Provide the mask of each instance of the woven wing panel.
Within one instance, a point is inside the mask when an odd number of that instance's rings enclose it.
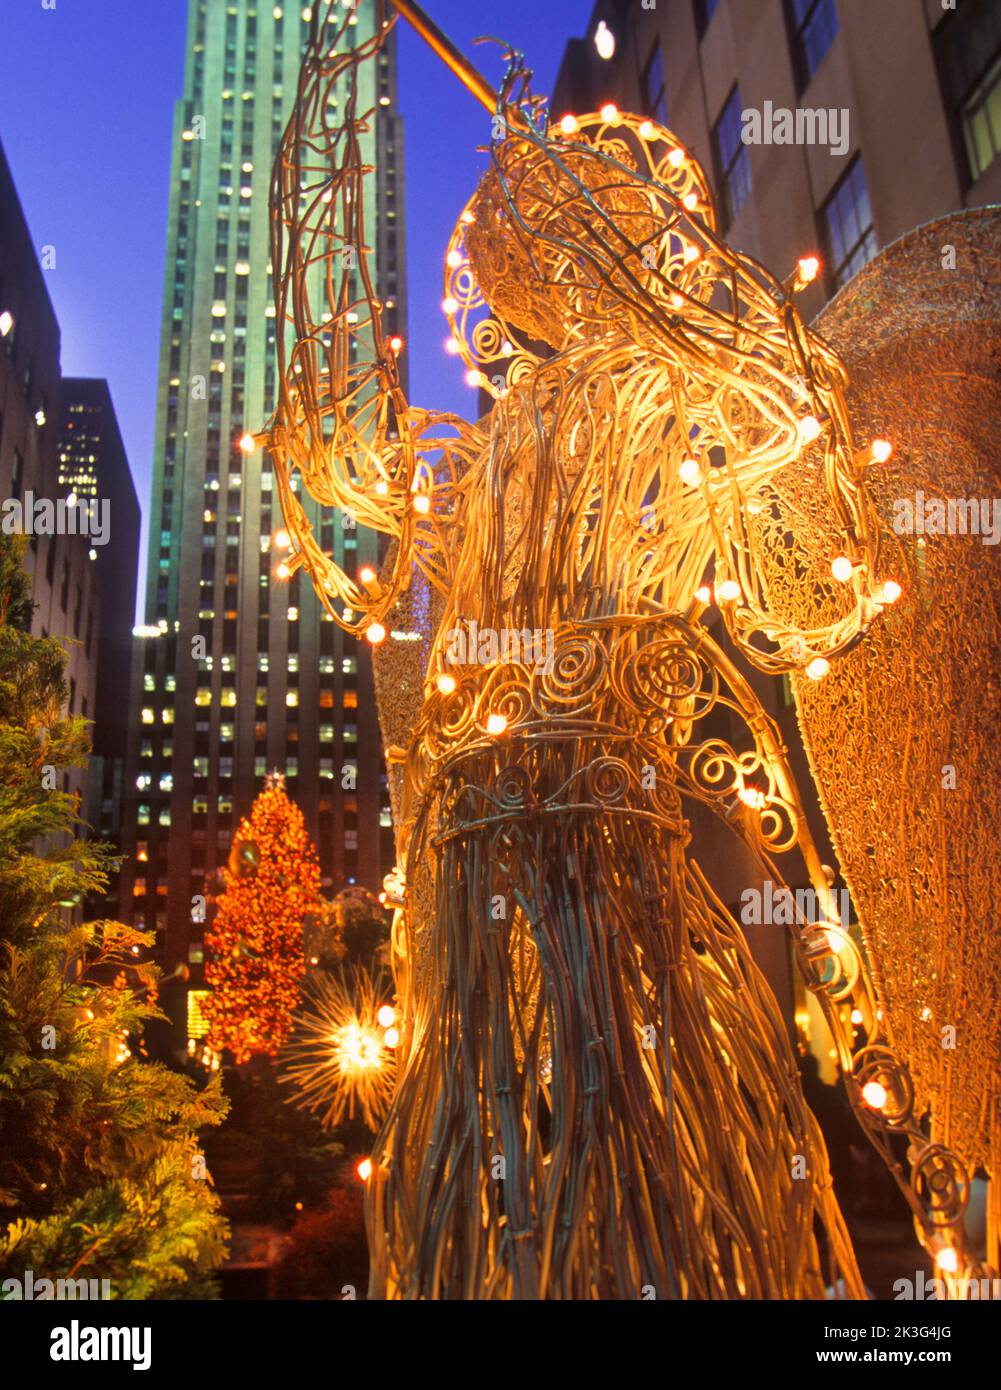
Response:
[[[906,499],[927,520],[929,499],[987,500],[1001,498],[997,441],[1001,418],[1001,334],[999,330],[1001,213],[987,209],[942,220],[904,237],[870,264],[831,304],[816,324],[846,361],[850,376],[849,406],[858,437],[886,436],[895,443],[890,462],[870,469],[871,493],[885,527],[879,571],[899,577],[905,596],[820,683],[794,677],[800,721],[827,817],[878,979],[890,1035],[913,1071],[919,1112],[930,1111],[933,1137],[955,1149],[966,1163],[998,1172],[1001,1037],[1001,968],[992,895],[1001,869],[997,820],[1001,767],[1001,591],[998,547],[977,535],[896,533],[907,521]],[[776,505],[761,515],[770,597],[787,622],[810,626],[827,607],[836,543],[833,519],[821,481],[802,459],[776,479]]]

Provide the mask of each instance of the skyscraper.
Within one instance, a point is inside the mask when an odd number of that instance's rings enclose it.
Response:
[[[99,634],[96,644],[97,673],[92,730],[93,755],[89,767],[87,822],[101,838],[120,845],[123,826],[125,764],[128,740],[128,693],[140,538],[140,510],[108,382],[103,379],[63,378],[61,389],[61,430],[58,448],[58,477],[61,493],[73,493],[81,500],[102,499],[110,509],[107,543],[92,552],[99,590]],[[113,898],[107,910],[114,913]]]
[[[281,580],[279,566],[287,543],[267,455],[240,448],[245,433],[261,429],[273,409],[276,390],[276,333],[269,237],[268,196],[274,157],[295,98],[301,56],[314,18],[311,7],[250,0],[189,0],[184,95],[175,108],[146,602],[133,662],[128,857],[122,876],[122,911],[159,932],[161,961],[168,970],[188,963],[191,989],[199,988],[205,899],[228,855],[234,831],[272,768],[282,771],[316,841],[328,891],[353,881],[375,889],[393,859],[392,833],[368,653],[326,618],[306,579]],[[374,109],[364,158],[379,170],[367,224],[375,230],[375,280],[392,328],[405,325],[401,126],[396,111],[395,45],[393,37],[363,75],[362,109]],[[379,562],[378,538],[332,514],[314,518],[318,538],[346,569]],[[345,4],[346,42],[361,43],[376,25],[376,0]],[[182,1000],[164,995],[179,1031],[183,1023]]]
[[[60,329],[45,282],[46,278],[21,205],[5,154],[0,145],[0,495],[4,529],[28,536],[23,563],[31,578],[34,635],[64,638],[68,713],[94,719],[97,678],[96,652],[101,618],[97,577],[97,551],[78,526],[58,525],[43,519],[42,511],[65,499],[68,489],[60,485],[57,442],[60,425]],[[60,777],[60,789],[88,796],[88,771],[83,768],[66,770]],[[23,510],[20,519],[13,513],[13,503]]]

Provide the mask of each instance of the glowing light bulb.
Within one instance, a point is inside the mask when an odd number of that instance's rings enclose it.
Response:
[[[860,1010],[856,1008],[851,1011],[850,1019],[853,1025],[858,1026],[863,1023],[863,1016]]]
[[[683,205],[688,211],[692,211],[698,206],[698,194],[691,192],[684,196],[682,200]]]
[[[598,55],[604,60],[610,60],[614,55],[616,47],[615,36],[602,19],[596,28],[594,36],[594,42]]]
[[[640,125],[638,131],[639,136],[644,140],[648,140],[652,139],[655,133],[655,129],[652,122],[648,120],[644,120]]]
[[[288,579],[291,573],[289,566],[285,561],[281,561],[276,568],[275,574],[280,580],[284,580]]]
[[[380,1026],[384,1028],[389,1028],[396,1022],[396,1012],[392,1005],[384,1005],[377,1011],[377,1020]]]
[[[711,602],[711,592],[708,585],[701,585],[695,592],[696,599],[701,603],[707,605]]]
[[[765,806],[766,802],[765,796],[759,789],[745,786],[741,788],[738,794],[739,800],[745,805],[752,809],[761,810]]]
[[[902,588],[896,581],[890,580],[884,583],[881,592],[881,602],[892,604],[898,600],[902,593]]]
[[[822,426],[815,416],[810,415],[805,417],[799,422],[798,433],[801,444],[809,444],[818,438],[822,431]]]
[[[356,1173],[361,1181],[367,1182],[371,1176],[373,1169],[371,1158],[367,1157],[361,1160],[356,1166]]]
[[[462,263],[462,255],[458,250],[454,249],[447,254],[446,263],[450,268],[456,268]]]
[[[465,225],[472,225],[475,220],[474,214],[469,209],[463,211],[460,217],[460,221]]]
[[[448,296],[442,300],[442,309],[445,314],[450,316],[455,314],[459,307],[458,301],[454,297]]]
[[[831,569],[834,578],[841,582],[846,582],[851,579],[853,571],[853,566],[851,560],[845,556],[838,556],[832,563]]]
[[[451,355],[458,355],[460,351],[460,344],[455,338],[449,337],[444,341],[444,348],[447,353]]]
[[[387,1048],[394,1049],[398,1046],[400,1039],[399,1030],[394,1027],[389,1027],[384,1036],[384,1043]]]
[[[436,684],[438,691],[444,695],[450,695],[455,691],[457,683],[455,677],[447,673],[442,673],[437,677]]]
[[[14,325],[14,320],[10,312],[5,310],[0,315],[0,337],[7,337]]]
[[[887,462],[893,451],[893,447],[891,443],[884,439],[877,439],[872,441],[870,447],[870,451],[873,461],[880,464]]]
[[[493,713],[488,716],[486,727],[486,732],[492,736],[498,736],[504,733],[508,725],[508,720],[504,715],[497,713]]]
[[[698,260],[701,254],[700,249],[694,245],[690,243],[685,246],[683,257],[685,264],[691,264]]]
[[[679,468],[679,476],[683,482],[692,487],[698,486],[701,481],[701,470],[698,463],[692,459],[686,459],[681,464]]]
[[[414,511],[420,515],[425,515],[429,513],[431,506],[431,501],[427,494],[423,493],[414,495],[413,502]]]
[[[809,662],[806,668],[806,673],[809,678],[816,681],[821,679],[829,673],[830,668],[829,663],[825,658],[818,656]]]
[[[367,628],[365,634],[366,638],[370,644],[377,645],[383,642],[386,636],[386,629],[380,622],[373,622]]]
[[[388,492],[388,483],[383,479],[379,479],[375,485],[375,491],[378,496],[385,496]]]
[[[673,167],[678,168],[685,163],[686,157],[685,151],[678,146],[670,151],[668,155],[668,161]]]
[[[242,451],[248,455],[254,453],[256,446],[256,442],[253,434],[246,432],[241,438],[239,442],[239,446]]]
[[[739,598],[741,594],[740,586],[738,582],[732,579],[727,579],[720,583],[716,588],[716,593],[718,598],[724,601],[733,601]]]
[[[819,271],[820,265],[819,259],[814,256],[801,257],[797,264],[798,280],[805,285],[811,283],[816,277]]]
[[[888,1094],[885,1087],[879,1081],[869,1081],[862,1087],[862,1097],[866,1104],[875,1110],[882,1110],[885,1106],[888,1099]]]
[[[475,387],[479,387],[482,383],[483,379],[480,372],[474,369],[470,369],[466,374],[465,379],[468,386]]]
[[[562,132],[567,135],[575,133],[578,128],[578,123],[576,117],[571,114],[566,114],[560,120],[559,125]]]
[[[936,1253],[935,1260],[936,1267],[946,1273],[957,1273],[959,1266],[958,1252],[952,1247],[946,1247],[941,1249]]]
[[[371,583],[377,578],[376,571],[370,566],[363,566],[358,575],[359,580],[363,585],[367,585]]]
[[[284,529],[279,529],[274,535],[273,539],[276,547],[282,549],[289,549],[291,546],[291,540],[288,531]]]
[[[600,109],[601,119],[607,123],[613,123],[617,122],[619,115],[617,106],[613,103],[606,103]]]

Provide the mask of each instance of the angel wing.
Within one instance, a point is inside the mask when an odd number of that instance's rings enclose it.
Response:
[[[940,1227],[961,1217],[969,1178],[979,1168],[992,1176],[986,1251],[988,1262],[997,1268],[1001,1225],[1001,955],[996,947],[993,889],[1001,872],[997,814],[1001,748],[998,741],[1001,596],[990,518],[986,534],[943,534],[930,519],[954,515],[966,531],[983,517],[980,500],[1001,497],[996,441],[1001,411],[998,365],[1001,274],[993,250],[1001,237],[1001,212],[986,208],[951,216],[910,233],[870,262],[817,320],[850,369],[849,407],[854,424],[894,439],[893,457],[870,471],[868,486],[883,525],[882,548],[905,590],[896,607],[820,682],[794,681],[800,725],[825,814],[863,932],[890,1041],[907,1063],[912,1085],[906,1119],[925,1124],[932,1142],[956,1153],[961,1169],[940,1168],[936,1183],[920,1165],[912,1180],[925,1208]],[[823,618],[829,548],[835,520],[807,459],[774,479],[775,510],[760,521],[769,602],[792,624],[809,624]],[[942,271],[943,246],[954,248],[957,270]]]

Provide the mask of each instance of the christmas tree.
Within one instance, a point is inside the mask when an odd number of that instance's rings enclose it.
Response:
[[[42,1281],[108,1281],[101,1295],[119,1298],[205,1297],[215,1292],[211,1272],[224,1260],[226,1231],[198,1144],[198,1130],[221,1121],[226,1108],[217,1080],[199,1092],[188,1078],[134,1056],[145,1020],[162,1017],[156,1005],[157,968],[147,959],[152,936],[109,921],[79,924],[78,904],[106,890],[112,860],[106,847],[79,838],[76,797],[58,788],[66,768],[84,765],[90,750],[84,719],[66,717],[65,654],[56,639],[32,637],[28,581],[19,565],[24,544],[0,534],[0,1297],[50,1296]]]
[[[305,969],[303,939],[305,918],[319,908],[319,865],[300,810],[286,794],[282,777],[273,773],[236,835],[228,867],[223,870],[224,890],[217,900],[217,914],[207,937],[206,982],[212,992],[205,1006],[210,1025],[209,1045],[218,1051],[228,1050],[239,1065],[258,1053],[274,1057],[289,1035]]]

